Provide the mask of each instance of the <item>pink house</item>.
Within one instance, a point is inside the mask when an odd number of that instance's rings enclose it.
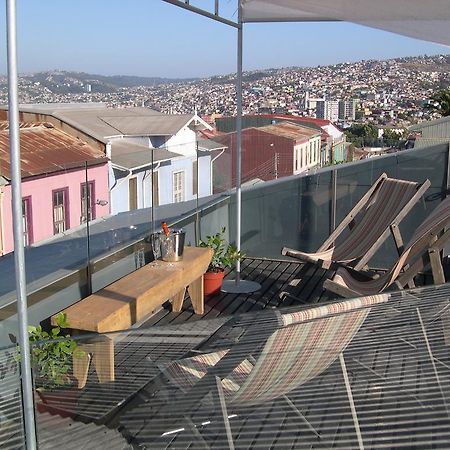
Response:
[[[25,245],[30,245],[84,223],[88,217],[93,219],[109,214],[109,195],[107,159],[104,153],[69,135],[47,123],[22,123],[20,131],[22,179],[22,202]],[[9,141],[8,123],[0,121],[0,255],[13,251],[13,233],[11,199]]]

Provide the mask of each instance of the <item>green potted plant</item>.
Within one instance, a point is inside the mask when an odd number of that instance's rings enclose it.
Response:
[[[241,260],[244,256],[234,245],[227,243],[224,236],[225,232],[225,226],[221,231],[211,236],[207,236],[205,241],[199,240],[199,247],[210,247],[213,251],[213,255],[207,271],[204,276],[204,295],[206,296],[215,294],[219,292],[223,281],[225,268],[233,266],[237,261]]]
[[[52,328],[49,332],[43,330],[41,326],[29,326],[28,331],[31,350],[31,361],[35,374],[35,383],[38,390],[49,390],[59,386],[69,385],[72,381],[69,372],[72,366],[72,358],[77,356],[81,351],[77,349],[77,342],[71,338],[69,334],[62,336],[60,331],[69,327],[65,314],[59,313],[57,316],[57,326]]]
[[[75,388],[75,381],[71,373],[72,365],[72,359],[83,356],[84,352],[78,348],[76,341],[67,334],[63,335],[61,330],[69,328],[65,313],[59,313],[57,317],[57,326],[47,331],[40,326],[29,326],[28,331],[30,346],[31,363],[33,371],[35,390],[41,402],[37,401],[35,406],[41,411],[49,410],[60,413],[66,416],[71,414],[79,390]],[[54,403],[64,405],[61,410],[50,405]],[[17,343],[15,336],[10,335],[11,342]],[[18,348],[17,359],[20,359],[20,349]]]

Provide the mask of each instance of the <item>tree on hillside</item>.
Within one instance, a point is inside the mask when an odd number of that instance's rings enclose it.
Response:
[[[378,137],[378,131],[376,126],[372,124],[353,124],[350,128],[345,131],[346,137],[347,135],[347,140],[353,144],[357,147],[372,146],[374,141],[376,141]]]
[[[450,89],[446,89],[440,91],[433,95],[428,104],[428,108],[438,113],[443,117],[450,116]]]

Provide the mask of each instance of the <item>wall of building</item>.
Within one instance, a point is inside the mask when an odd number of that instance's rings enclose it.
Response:
[[[244,182],[257,178],[267,181],[276,178],[275,169],[279,178],[293,174],[294,154],[294,140],[260,131],[258,128],[250,128],[242,131],[242,140],[241,163],[242,174],[241,179]],[[215,137],[215,140],[224,144],[228,147],[226,151],[217,161],[215,168],[216,172],[221,170],[221,161],[227,164],[223,169],[229,171],[229,166],[231,161],[231,180],[232,186],[236,186],[236,133],[228,133],[230,134]],[[278,153],[277,164],[275,164],[275,154]]]
[[[191,157],[180,157],[156,166],[156,171],[158,174],[159,198],[159,205],[161,205],[173,203],[173,173],[179,171],[184,171],[185,174],[184,179],[185,183],[184,187],[185,201],[194,199],[193,186],[193,163],[197,158],[193,156]],[[130,176],[118,179],[111,193],[112,203],[111,213],[116,214],[122,212],[129,211],[129,178],[136,178],[137,182],[137,200],[138,208],[146,208],[152,206],[151,193],[152,180],[151,171],[147,169],[134,173]],[[206,155],[199,158],[199,196],[202,197],[212,194],[211,178],[211,155]]]
[[[194,131],[187,127],[185,127],[173,136],[166,142],[165,147],[169,151],[173,152],[187,156],[191,156],[196,154],[196,136]]]
[[[82,213],[81,208],[81,184],[86,182],[85,170],[81,169],[68,171],[64,173],[52,174],[42,177],[22,181],[22,198],[31,197],[31,217],[32,243],[51,237],[54,233],[53,226],[53,191],[68,188],[68,228],[80,225]],[[88,181],[94,181],[94,199],[109,201],[105,206],[94,205],[94,217],[98,218],[110,213],[108,179],[108,170],[107,163],[99,166],[95,166],[88,169]],[[11,185],[3,187],[3,203],[2,207],[3,215],[4,245],[4,254],[14,250],[11,199]]]

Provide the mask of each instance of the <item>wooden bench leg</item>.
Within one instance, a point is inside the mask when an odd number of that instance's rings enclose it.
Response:
[[[182,290],[177,293],[173,298],[172,296],[172,310],[175,312],[179,312],[181,311],[186,289],[184,287]]]
[[[78,388],[82,389],[86,384],[91,357],[90,350],[91,352],[91,347],[88,343],[87,345],[78,345],[79,354],[73,356],[73,376],[77,379],[78,383]]]
[[[114,341],[106,336],[94,342],[93,357],[93,363],[100,383],[114,381],[115,377],[114,364]]]
[[[204,294],[203,275],[189,285],[188,290],[191,300],[194,311],[197,314],[204,314]]]

